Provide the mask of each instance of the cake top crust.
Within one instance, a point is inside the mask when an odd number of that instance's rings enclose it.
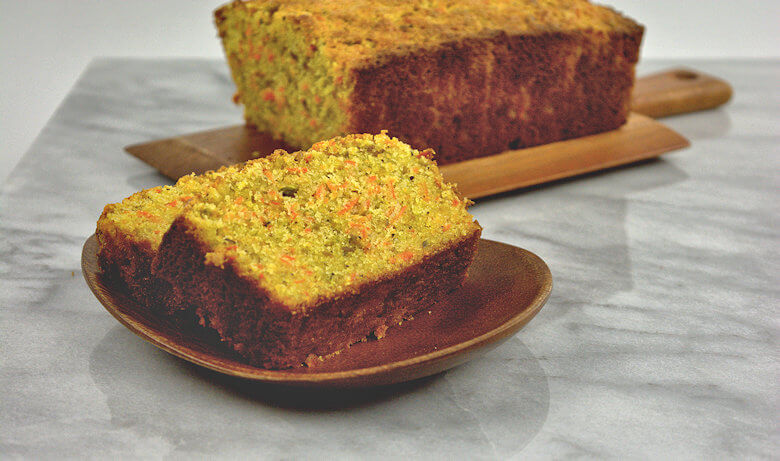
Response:
[[[230,9],[244,9],[249,15],[258,15],[259,22],[283,21],[296,25],[307,37],[311,44],[318,47],[344,67],[355,67],[380,60],[385,56],[404,53],[409,50],[468,39],[493,37],[502,34],[517,35],[521,34],[568,33],[579,31],[611,32],[631,34],[643,30],[637,23],[607,7],[592,4],[584,0],[315,0],[237,0],[218,9],[215,13],[218,22]]]

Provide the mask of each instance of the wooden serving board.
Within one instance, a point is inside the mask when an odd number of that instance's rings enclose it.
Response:
[[[676,69],[638,79],[632,95],[632,111],[626,124],[617,130],[549,144],[504,152],[489,156],[441,166],[441,171],[448,181],[456,183],[461,194],[470,198],[476,198],[652,158],[671,151],[689,146],[687,139],[652,118],[714,108],[728,101],[732,95],[731,87],[724,81],[692,70]],[[199,173],[266,155],[279,148],[291,150],[288,146],[243,124],[127,146],[126,151],[151,165],[170,178],[175,179],[190,173]]]

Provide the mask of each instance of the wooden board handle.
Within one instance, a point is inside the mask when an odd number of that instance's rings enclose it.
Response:
[[[689,69],[673,69],[637,79],[632,95],[632,111],[655,118],[715,108],[725,103],[731,98],[732,92],[731,86],[723,80]]]
[[[474,199],[533,185],[655,157],[663,153],[688,146],[690,142],[659,122],[639,114],[631,114],[626,124],[619,129],[594,135],[552,143],[444,165],[439,168],[446,180],[457,184],[459,192],[464,196]]]

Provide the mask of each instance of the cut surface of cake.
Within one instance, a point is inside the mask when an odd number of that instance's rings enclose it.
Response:
[[[175,186],[144,190],[119,204],[107,206],[97,227],[102,254],[110,258],[117,247],[149,248],[145,255],[149,280],[132,282],[150,290],[140,298],[158,300],[166,312],[192,311],[204,326],[217,330],[220,338],[252,364],[269,368],[289,367],[334,353],[371,335],[381,337],[386,329],[429,307],[462,284],[482,230],[467,211],[468,201],[459,197],[452,185],[444,182],[429,150],[419,151],[383,133],[376,135],[351,135],[317,143],[308,151],[289,153],[280,150],[270,156],[203,175],[183,177]],[[114,258],[106,267],[120,266],[126,260]]]
[[[198,176],[190,175],[180,178],[174,186],[160,186],[138,192],[118,203],[106,205],[97,223],[96,234],[99,249],[98,258],[102,271],[111,277],[122,281],[132,296],[146,305],[158,307],[165,305],[165,300],[159,296],[162,288],[157,280],[152,277],[151,264],[159,248],[163,236],[175,218],[179,215],[186,204],[198,196],[206,183],[236,168],[232,167]]]
[[[373,0],[289,0],[232,1],[215,12],[217,26],[247,123],[303,149],[322,139],[347,133],[376,132],[384,128],[415,147],[433,147],[440,164],[617,128],[626,121],[643,27],[610,9],[581,0],[497,0],[489,2],[474,0],[423,1]]]

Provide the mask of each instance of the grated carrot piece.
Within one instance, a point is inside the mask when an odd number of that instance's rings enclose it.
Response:
[[[314,196],[316,199],[320,199],[321,198],[324,191],[325,185],[325,183],[320,183],[314,194]]]
[[[397,255],[397,257],[404,261],[407,261],[413,258],[414,257],[414,253],[411,251],[406,251]]]
[[[404,204],[400,209],[394,216],[395,217],[391,218],[390,223],[393,223],[397,221],[405,212],[407,208],[406,204],[405,206]]]
[[[344,214],[353,208],[358,202],[360,197],[356,195],[356,197],[349,201],[338,213],[339,215],[343,215]]]
[[[357,228],[360,233],[362,238],[365,240],[368,238],[369,230],[365,225],[364,222],[354,222],[354,221],[349,223],[350,228]]]
[[[148,219],[148,220],[156,223],[160,221],[159,217],[158,217],[154,215],[149,212],[141,210],[139,210],[135,213],[139,216]]]
[[[288,214],[292,220],[297,219],[295,218],[299,215],[298,214],[295,208],[296,208],[296,205],[295,204],[291,204],[289,208],[287,210]]]
[[[420,185],[421,192],[423,196],[423,197],[426,201],[430,200],[429,191],[426,183],[422,182]]]
[[[397,199],[396,193],[394,187],[395,180],[396,179],[392,178],[388,181],[388,187],[390,191],[390,193],[393,199]]]

